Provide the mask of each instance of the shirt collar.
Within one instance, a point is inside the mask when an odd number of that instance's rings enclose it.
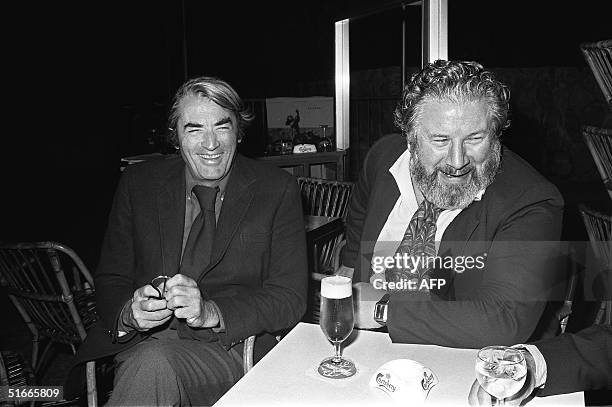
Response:
[[[415,194],[412,182],[410,168],[410,162],[411,154],[409,149],[407,148],[394,163],[389,169],[389,172],[393,175],[401,195],[408,197],[416,203],[416,194]],[[480,201],[486,190],[486,187],[477,193],[473,201]],[[405,176],[407,174],[410,176]]]
[[[411,155],[409,150],[407,148],[389,169],[389,172],[393,175],[401,195],[409,199],[414,201],[414,205],[418,207],[416,200],[416,195],[412,183],[410,169],[410,159]]]
[[[204,185],[202,182],[193,177],[192,173],[189,169],[188,165],[185,165],[185,193],[188,200],[191,196],[193,187],[197,185]],[[231,168],[230,172],[224,177],[220,180],[218,187],[219,187],[219,192],[217,195],[217,199],[223,200],[228,180],[231,174]]]

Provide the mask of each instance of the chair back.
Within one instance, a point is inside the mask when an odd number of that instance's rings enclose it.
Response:
[[[311,242],[312,246],[311,248],[312,264],[308,291],[307,306],[307,310],[303,320],[305,322],[319,323],[320,307],[320,282],[323,277],[333,275],[337,268],[336,263],[337,252],[345,245],[344,234],[344,228],[332,230],[326,234],[319,237]]]
[[[344,221],[346,218],[348,202],[354,186],[354,182],[339,181],[305,177],[299,177],[297,178],[301,193],[304,213],[308,215],[326,216],[341,217]]]
[[[94,283],[91,275],[82,261],[72,249],[55,242],[39,242],[35,243],[0,244],[0,283],[6,290],[10,298],[36,339],[39,336],[45,337],[51,341],[70,345],[73,349],[85,339],[87,330],[97,319],[93,294]]]
[[[612,266],[611,247],[612,241],[612,215],[600,213],[581,204],[579,210],[583,219],[594,254],[600,265],[605,269],[610,269]]]
[[[0,387],[5,386],[29,386],[36,385],[36,379],[33,371],[23,356],[23,355],[17,352],[8,350],[10,351],[0,351]],[[3,407],[6,404],[2,403]]]
[[[569,318],[573,311],[573,304],[575,296],[576,288],[578,284],[580,276],[579,268],[577,266],[575,249],[571,247],[568,254],[569,272],[564,299],[563,303],[556,313],[557,319],[559,322],[559,328],[558,333],[561,334],[565,333],[568,324]]]
[[[603,285],[602,289],[605,300],[602,299],[598,313],[595,319],[595,323],[603,323],[612,324],[612,300],[610,299],[612,295],[612,287],[610,283],[612,279],[612,215],[604,214],[581,205],[579,209],[583,219],[595,257],[601,269],[600,274]]]
[[[338,217],[344,222],[346,220],[348,203],[355,183],[306,177],[298,177],[297,181],[301,192],[304,214],[308,215]],[[335,270],[334,257],[337,247],[343,239],[344,233],[344,227],[321,236],[309,243],[309,260],[311,275],[308,298],[307,311],[303,321],[318,323],[319,319],[320,295],[320,281],[323,276],[333,274]]]
[[[599,173],[610,196],[612,199],[612,129],[601,128],[592,126],[582,126],[582,133],[585,141],[593,158]]]
[[[580,45],[581,50],[588,64],[591,69],[602,92],[609,106],[612,110],[612,38],[611,40],[607,40],[589,43],[584,43]]]

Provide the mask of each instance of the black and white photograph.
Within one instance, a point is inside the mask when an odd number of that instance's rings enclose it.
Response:
[[[0,404],[10,406],[490,406],[612,406],[612,14],[609,0],[331,0],[246,2],[187,0],[137,1],[9,3],[3,7],[6,126],[0,163]]]

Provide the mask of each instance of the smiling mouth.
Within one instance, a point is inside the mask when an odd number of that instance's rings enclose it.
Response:
[[[218,153],[216,154],[198,154],[198,156],[206,160],[214,160],[219,158],[220,156],[221,158],[222,153]]]
[[[446,168],[443,170],[438,170],[448,178],[459,178],[468,175],[472,170],[471,166],[470,168],[465,168],[457,170],[452,168]]]

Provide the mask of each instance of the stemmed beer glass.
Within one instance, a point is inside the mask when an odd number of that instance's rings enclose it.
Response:
[[[321,281],[321,293],[320,326],[327,338],[334,344],[335,350],[335,356],[324,359],[319,366],[318,372],[325,377],[336,379],[350,377],[356,373],[356,369],[354,363],[346,359],[341,356],[341,343],[348,338],[353,330],[354,322],[354,316],[352,296],[352,284],[350,278],[341,276],[324,277]]]
[[[515,348],[500,346],[490,346],[481,349],[478,353],[475,367],[477,380],[482,388],[488,393],[496,399],[495,406],[501,406],[505,405],[505,398],[515,395],[523,386],[526,379],[527,369],[525,359],[521,351]]]

